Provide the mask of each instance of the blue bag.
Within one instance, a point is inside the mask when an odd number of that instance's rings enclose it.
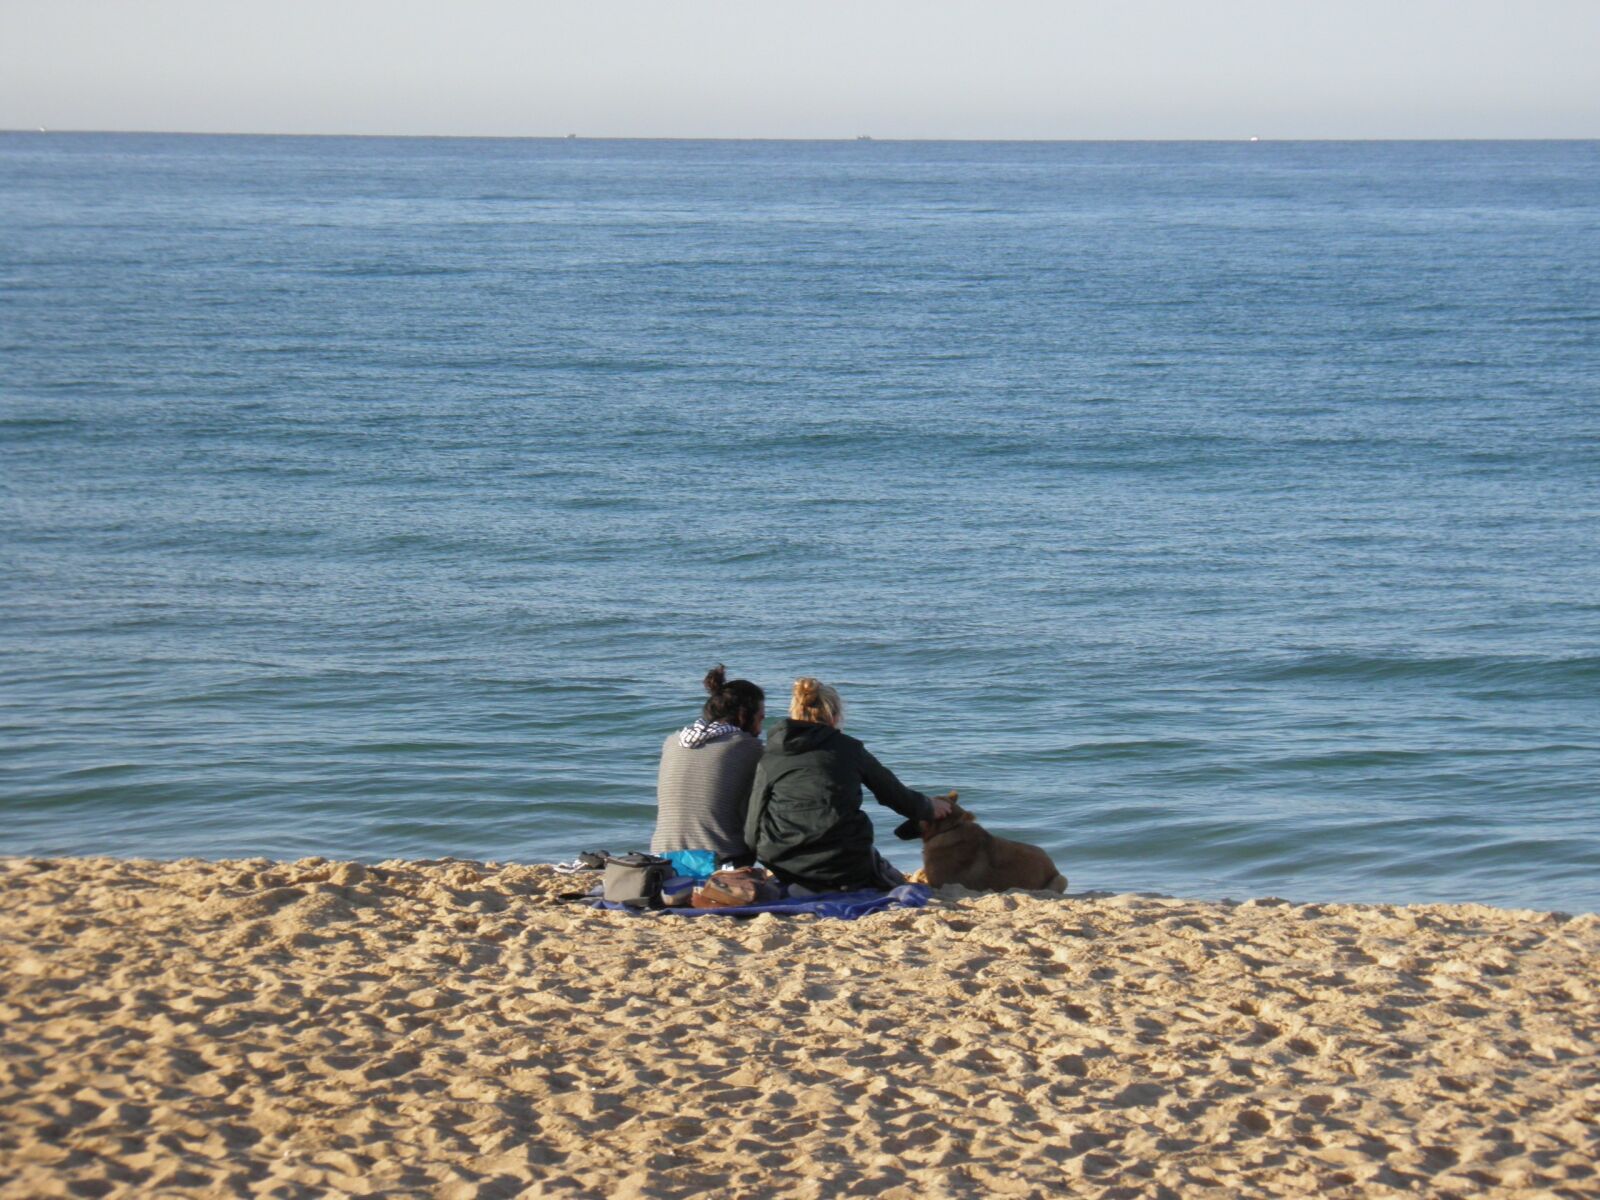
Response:
[[[717,854],[708,850],[684,850],[667,853],[663,856],[672,864],[676,875],[702,881],[710,877],[716,871],[718,863]]]

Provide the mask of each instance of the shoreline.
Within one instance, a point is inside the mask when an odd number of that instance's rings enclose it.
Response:
[[[797,918],[635,917],[556,902],[575,882],[544,867],[449,860],[389,863],[0,858],[0,1198],[69,1195],[787,1196],[1194,1195],[1600,1195],[1600,917],[1463,905],[1295,904],[1280,900],[1196,901],[1146,895],[939,892],[931,905],[844,922]]]

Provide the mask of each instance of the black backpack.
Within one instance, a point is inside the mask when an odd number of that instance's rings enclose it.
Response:
[[[632,907],[662,908],[662,885],[674,872],[668,859],[649,854],[636,852],[621,856],[606,855],[603,877],[603,896],[606,902],[619,903]]]

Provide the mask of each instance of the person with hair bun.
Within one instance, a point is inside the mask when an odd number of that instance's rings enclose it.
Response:
[[[887,888],[905,882],[905,877],[874,849],[872,821],[863,810],[862,785],[881,803],[908,819],[926,821],[946,815],[950,804],[942,798],[931,798],[905,786],[856,739],[843,734],[844,705],[835,688],[804,676],[794,683],[788,719],[774,725],[754,774],[744,832],[745,841],[761,861],[783,882],[818,892]]]
[[[755,859],[744,838],[745,811],[762,746],[759,737],[765,715],[763,690],[746,679],[727,680],[721,663],[707,674],[702,684],[709,696],[697,721],[665,738],[658,773],[658,817],[650,848],[657,855],[689,850],[712,851],[720,861],[750,866]]]

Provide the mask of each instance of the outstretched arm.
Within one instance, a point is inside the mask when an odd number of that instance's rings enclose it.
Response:
[[[928,797],[907,787],[894,774],[863,747],[860,752],[860,768],[862,780],[878,801],[906,818],[921,821],[934,819],[937,814],[936,803]]]

